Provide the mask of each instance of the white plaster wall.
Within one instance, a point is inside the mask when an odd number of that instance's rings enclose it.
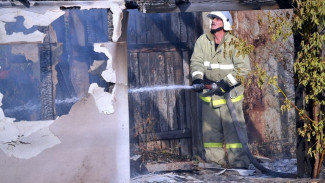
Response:
[[[128,158],[120,155],[128,154],[120,150],[127,151],[127,143],[121,139],[121,135],[128,136],[127,128],[124,129],[126,133],[120,134],[118,128],[122,130],[120,122],[128,121],[124,106],[127,101],[119,100],[113,105],[117,109],[113,115],[99,114],[93,97],[90,95],[80,101],[72,107],[69,115],[62,116],[58,119],[50,126],[50,130],[61,140],[61,144],[55,146],[42,152],[38,156],[28,159],[21,159],[13,157],[9,157],[4,153],[0,151],[0,159],[1,163],[0,168],[1,175],[0,182],[5,182],[42,183],[46,182],[50,183],[65,182],[73,183],[86,182],[92,183],[99,182],[129,182],[127,162]],[[127,89],[122,86],[116,86],[116,89],[120,94],[127,93]]]
[[[105,75],[108,77],[115,78],[116,83],[113,94],[108,94],[99,88],[99,93],[106,95],[102,98],[97,98],[93,91],[87,97],[82,99],[73,106],[69,114],[61,117],[44,126],[47,131],[43,134],[42,128],[36,128],[43,125],[41,121],[33,122],[36,126],[32,134],[40,133],[45,136],[51,133],[61,141],[53,146],[42,149],[39,153],[27,158],[21,158],[26,144],[20,144],[21,151],[15,156],[11,156],[4,151],[0,151],[0,182],[22,182],[26,183],[63,182],[67,182],[71,183],[78,182],[129,182],[130,175],[129,152],[128,100],[127,77],[127,47],[126,42],[118,42],[122,33],[122,29],[127,29],[121,25],[126,25],[127,19],[123,18],[124,0],[114,0],[108,1],[79,2],[81,9],[100,8],[109,8],[113,13],[113,18],[114,28],[113,39],[114,43],[102,43],[107,53],[111,55],[108,66],[105,71],[115,71]],[[4,28],[5,22],[14,22],[16,16],[23,15],[25,19],[25,27],[27,28],[36,25],[46,26],[65,13],[57,6],[49,6],[33,7],[29,9],[12,8],[0,9],[0,44],[13,44],[38,43],[43,42],[44,34],[37,31],[30,34],[15,33],[12,35],[7,35]],[[0,140],[6,140],[8,131],[5,128],[0,134]],[[98,102],[103,106],[109,109],[109,112],[99,111]],[[0,118],[3,120],[11,120],[4,116],[0,107]],[[33,62],[38,62],[38,60],[29,55]],[[32,140],[37,141],[40,137],[36,135]],[[107,100],[108,95],[110,103],[102,102]],[[19,54],[26,54],[20,51]],[[45,144],[49,141],[45,140]]]

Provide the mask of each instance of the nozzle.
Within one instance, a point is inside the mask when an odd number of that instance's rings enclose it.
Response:
[[[204,88],[207,89],[211,89],[209,90],[213,89],[211,90],[216,90],[218,87],[216,83],[213,83],[209,85],[205,85]]]
[[[203,90],[205,87],[206,86],[202,83],[200,84],[193,84],[192,86],[195,91]]]

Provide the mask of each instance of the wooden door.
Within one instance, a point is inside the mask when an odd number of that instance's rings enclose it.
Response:
[[[192,53],[195,41],[202,33],[201,13],[175,13],[153,14],[144,14],[134,10],[129,11],[128,36],[128,72],[129,88],[134,88],[163,85],[190,85],[189,66],[189,60]],[[190,156],[201,153],[200,132],[197,111],[197,100],[196,95],[193,91],[177,90],[164,90],[162,91],[153,91],[141,93],[129,93],[130,138],[131,145],[137,145],[136,148],[143,148],[154,151],[167,149],[177,154]]]

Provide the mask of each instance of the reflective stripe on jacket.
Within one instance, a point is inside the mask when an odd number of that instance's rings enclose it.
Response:
[[[212,102],[212,106],[215,107],[216,107],[226,104],[226,100],[224,99],[220,99],[211,101],[212,97],[206,96],[208,97],[200,96],[200,99],[205,102],[209,103]],[[244,94],[240,95],[236,97],[231,99],[231,100],[233,103],[238,102],[244,99],[244,95],[242,95]]]
[[[221,143],[207,142],[205,143],[204,144],[204,148],[223,148],[223,145],[225,144]],[[226,149],[232,149],[239,148],[243,148],[242,144],[240,143],[228,143],[230,144],[226,144]]]

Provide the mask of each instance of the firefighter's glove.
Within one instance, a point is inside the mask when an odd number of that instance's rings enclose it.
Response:
[[[229,92],[231,89],[230,85],[223,80],[219,80],[221,81],[216,82],[218,89],[217,87],[216,93],[220,94],[224,94]]]
[[[193,90],[199,93],[203,92],[204,86],[203,80],[201,79],[195,79],[192,83]]]

